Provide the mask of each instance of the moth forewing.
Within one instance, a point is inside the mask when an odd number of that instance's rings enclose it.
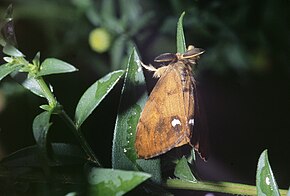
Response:
[[[171,62],[177,59],[176,54],[170,53],[165,53],[163,54],[162,54],[158,56],[153,60],[156,62]]]
[[[197,57],[201,55],[201,54],[205,52],[203,49],[199,48],[193,48],[187,51],[183,54],[182,53],[182,58],[188,59],[191,58]]]

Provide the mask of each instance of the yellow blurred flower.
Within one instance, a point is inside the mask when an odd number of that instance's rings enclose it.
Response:
[[[109,33],[106,29],[102,28],[96,28],[90,32],[89,38],[89,42],[91,49],[99,53],[101,53],[105,52],[109,49],[111,42],[111,37]]]

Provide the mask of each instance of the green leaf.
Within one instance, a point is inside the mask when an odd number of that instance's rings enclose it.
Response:
[[[48,152],[48,148],[47,150],[48,145],[47,140],[48,131],[51,125],[50,120],[51,112],[47,111],[45,111],[43,112],[37,116],[35,118],[33,122],[33,134],[36,141],[42,152],[44,152],[46,155]]]
[[[187,159],[183,156],[178,162],[175,168],[174,175],[179,178],[179,179],[193,182],[197,182],[197,180],[192,173],[192,172],[188,164]]]
[[[3,53],[10,56],[17,57],[22,57],[25,55],[23,54],[16,48],[12,45],[7,43],[6,44],[3,49]]]
[[[13,64],[7,63],[0,66],[0,81],[6,76],[14,71],[15,71],[23,65],[17,64]]]
[[[27,77],[27,79],[23,82],[22,83],[23,86],[30,91],[36,95],[41,97],[45,97],[45,94],[44,96],[43,91],[36,80],[37,79],[35,79],[31,77]]]
[[[186,44],[184,35],[183,26],[183,18],[185,14],[185,12],[183,12],[180,17],[177,24],[177,52],[180,53],[184,53],[186,50]]]
[[[35,65],[39,66],[40,64],[40,52],[37,52],[37,53],[32,61],[34,65]]]
[[[93,111],[105,97],[119,80],[124,73],[123,69],[118,71],[115,71],[108,74],[96,82],[87,89],[80,99],[76,108],[75,117],[76,127],[80,127],[82,124]]]
[[[264,150],[261,155],[259,159],[258,164],[256,176],[257,195],[262,196],[264,195],[267,196],[278,196],[280,195],[273,173],[271,169],[270,164],[268,160],[267,150]]]
[[[135,170],[144,171],[153,175],[153,180],[160,182],[161,180],[160,162],[159,158],[146,160],[141,159],[137,159],[134,144],[135,140],[136,128],[140,115],[141,111],[144,106],[147,99],[147,92],[144,77],[140,63],[140,60],[135,49],[134,48],[129,58],[122,92],[115,128],[114,133],[112,153],[112,166],[114,169]]]
[[[54,161],[49,162],[49,166],[71,165],[82,164],[86,162],[87,161],[87,157],[81,149],[77,146],[71,145],[72,144],[58,143],[53,143],[51,144],[54,160]],[[33,145],[35,146],[31,146],[23,148],[3,158],[0,162],[0,166],[9,167],[9,168],[18,167],[37,167],[41,168],[42,167],[42,163],[38,155],[39,150],[39,146]]]
[[[112,47],[110,51],[110,56],[112,64],[112,69],[115,69],[120,68],[121,62],[122,64],[123,57],[125,53],[125,49],[126,43],[128,40],[128,39],[125,35],[121,35],[114,41]]]
[[[73,66],[61,60],[53,58],[46,58],[42,63],[40,67],[40,70],[37,76],[41,76],[53,74],[65,73],[77,71],[77,69]]]
[[[93,168],[90,172],[88,177],[89,187],[89,195],[116,195],[120,196],[123,195],[141,183],[148,179],[151,175],[143,172],[127,171],[99,168]]]

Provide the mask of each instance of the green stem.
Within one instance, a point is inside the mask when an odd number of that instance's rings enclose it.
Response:
[[[50,106],[53,108],[57,105],[57,102],[54,96],[45,82],[42,77],[39,77],[35,78],[39,85],[42,90],[42,91]]]
[[[257,195],[257,191],[255,186],[242,184],[226,182],[209,182],[203,181],[193,182],[176,179],[168,179],[164,185],[168,188],[175,189],[196,190],[214,192],[226,193],[230,194],[243,195],[247,195],[252,196]],[[287,192],[287,190],[285,190],[279,189],[281,196],[286,196]]]
[[[83,149],[89,158],[89,160],[95,163],[99,166],[101,166],[100,162],[99,162],[94,153],[87,142],[83,135],[76,127],[74,123],[71,119],[66,113],[63,109],[61,113],[60,114],[60,115],[64,120],[72,131],[74,135],[75,135]]]
[[[86,154],[89,158],[89,160],[95,163],[99,166],[101,166],[101,165],[90,147],[83,135],[76,127],[74,123],[64,110],[62,110],[59,114],[62,118],[66,122],[73,133],[76,137]],[[49,105],[53,108],[55,108],[57,105],[57,101],[54,96],[45,82],[42,77],[37,77],[36,80],[41,88],[43,92],[45,97],[48,101]]]

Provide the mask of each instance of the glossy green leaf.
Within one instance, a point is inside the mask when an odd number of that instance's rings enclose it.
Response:
[[[141,183],[148,179],[151,175],[143,172],[127,171],[99,168],[93,168],[90,172],[88,177],[89,187],[89,192],[88,190],[89,195],[116,195],[120,196],[123,195]]]
[[[185,12],[183,12],[180,17],[177,24],[177,52],[180,53],[184,53],[186,50],[186,45],[184,33],[183,28],[183,18],[185,14]]]
[[[27,77],[27,79],[23,82],[22,83],[23,86],[30,91],[36,95],[41,97],[45,97],[41,88],[36,80],[37,79],[35,79],[31,77]]]
[[[258,164],[256,176],[257,195],[262,196],[264,195],[267,196],[279,196],[280,194],[272,171],[270,165],[268,158],[267,150],[264,150],[261,155],[259,159]]]
[[[25,55],[23,54],[16,48],[14,46],[7,43],[6,44],[3,49],[3,53],[10,56],[17,57],[22,57]]]
[[[0,81],[6,76],[21,67],[21,65],[17,64],[13,64],[7,63],[0,66]]]
[[[37,116],[35,118],[33,122],[33,134],[36,141],[42,152],[45,153],[46,156],[48,152],[47,146],[48,148],[48,143],[47,138],[49,129],[51,125],[50,120],[51,112],[47,111],[45,111],[43,112]]]
[[[142,109],[144,106],[147,99],[147,92],[143,73],[142,68],[140,64],[140,60],[135,49],[134,48],[129,58],[122,92],[115,128],[114,133],[112,153],[112,167],[116,169],[137,170],[144,171],[153,175],[153,180],[160,182],[161,178],[160,163],[159,158],[146,160],[141,159],[137,159],[134,144],[135,140],[136,128]]]
[[[37,76],[41,76],[54,74],[65,73],[77,71],[77,69],[73,66],[70,64],[58,59],[52,58],[46,58],[41,64],[40,69],[37,75]]]
[[[80,127],[82,124],[93,111],[105,97],[111,90],[119,80],[124,73],[123,69],[118,71],[115,71],[108,74],[96,82],[87,89],[80,99],[76,108],[75,117],[76,127]]]
[[[192,173],[192,172],[189,166],[186,158],[184,157],[182,157],[178,162],[175,168],[174,175],[180,179],[183,180],[185,180],[193,182],[197,182],[197,180]]]
[[[39,66],[40,64],[40,52],[37,52],[37,53],[32,61],[34,65],[35,65]]]

